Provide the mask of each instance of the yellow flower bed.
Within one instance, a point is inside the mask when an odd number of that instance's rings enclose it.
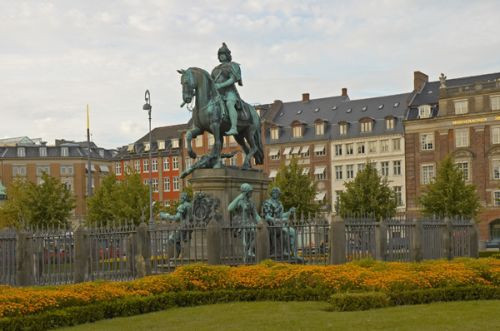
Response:
[[[290,289],[319,288],[333,292],[357,290],[376,291],[385,291],[478,285],[500,286],[500,259],[458,259],[453,261],[428,261],[420,263],[388,263],[366,260],[339,265],[323,266],[313,266],[282,264],[268,261],[258,265],[235,267],[196,264],[178,268],[173,273],[148,277],[126,282],[90,282],[78,284],[49,287],[17,288],[6,286],[0,286],[0,317],[30,314],[52,309],[75,306],[133,296],[146,296],[175,291],[196,290],[203,291],[225,289],[274,289],[285,288]]]

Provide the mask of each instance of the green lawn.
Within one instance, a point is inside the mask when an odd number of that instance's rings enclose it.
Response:
[[[64,330],[93,330],[122,331],[131,330],[135,331],[146,330],[306,330],[392,330],[500,330],[500,300],[494,301],[480,301],[437,303],[425,305],[405,306],[358,312],[330,312],[326,311],[328,304],[324,302],[249,302],[222,304],[170,309],[165,311],[124,318],[119,318],[63,329]]]

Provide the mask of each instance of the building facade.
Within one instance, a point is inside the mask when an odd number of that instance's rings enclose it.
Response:
[[[438,164],[446,155],[451,154],[457,165],[463,172],[464,177],[467,182],[475,185],[482,205],[482,210],[479,217],[480,240],[485,241],[495,239],[500,240],[500,73],[452,79],[446,79],[443,74],[438,81],[428,81],[426,74],[415,72],[415,96],[411,103],[405,126],[407,196],[409,214],[419,214],[418,198],[435,175]]]
[[[88,142],[76,142],[57,139],[54,145],[48,145],[39,139],[33,140],[26,137],[19,137],[0,140],[0,180],[6,188],[17,177],[25,178],[35,183],[41,183],[41,177],[44,172],[60,180],[74,195],[76,199],[76,206],[73,214],[77,219],[86,215],[87,182],[89,173],[87,164],[88,156]],[[92,189],[97,189],[105,176],[110,173],[112,165],[112,159],[116,151],[100,148],[91,142],[90,148]]]

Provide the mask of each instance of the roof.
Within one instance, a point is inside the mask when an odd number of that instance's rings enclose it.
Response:
[[[20,136],[22,137],[16,137],[0,139],[0,146],[7,146],[26,145],[35,145],[35,140],[28,138],[30,137],[24,136]]]
[[[276,116],[274,124],[281,127],[278,140],[270,140],[270,135],[266,133],[266,143],[271,144],[288,142],[292,141],[337,140],[356,137],[400,133],[404,132],[402,121],[406,115],[408,103],[413,93],[403,93],[401,94],[354,100],[350,100],[345,97],[336,97],[312,100],[307,103],[298,102],[284,103],[281,112]],[[292,131],[291,124],[296,121],[304,122],[303,138],[292,138]],[[369,118],[373,120],[372,133],[360,133],[360,119]],[[314,124],[318,119],[326,122],[325,132],[324,136],[316,136]],[[395,118],[395,128],[386,131],[385,120],[388,116]],[[342,121],[349,124],[347,135],[340,135],[339,125]]]
[[[155,128],[151,131],[152,141],[172,139],[173,138],[180,138],[180,132],[189,128],[187,124],[176,124],[178,125],[173,125],[158,127]],[[136,143],[140,143],[149,142],[149,131],[143,137],[136,141]]]
[[[69,158],[79,158],[86,159],[88,156],[88,148],[77,145],[63,146],[25,145],[27,146],[8,146],[0,147],[0,158],[32,159],[62,158],[68,157]],[[102,148],[91,148],[91,159],[111,160],[116,152],[115,150],[110,150]],[[18,147],[23,147],[25,151],[25,157],[19,157],[17,153]],[[46,148],[46,156],[40,156],[40,148]],[[62,155],[62,148],[64,147],[68,148],[68,154],[65,156]]]

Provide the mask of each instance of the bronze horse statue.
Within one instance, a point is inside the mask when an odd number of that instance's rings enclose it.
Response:
[[[215,83],[208,72],[200,68],[191,67],[186,70],[177,70],[181,75],[182,92],[183,102],[181,107],[192,102],[195,97],[195,105],[192,110],[193,128],[187,132],[186,138],[188,153],[191,158],[196,158],[196,154],[192,149],[191,140],[206,131],[211,133],[214,137],[215,142],[212,150],[210,156],[213,160],[208,167],[217,168],[222,168],[221,155],[224,134],[230,127],[230,121],[225,108],[225,104],[223,98],[215,87]],[[261,129],[260,118],[253,106],[245,102],[240,101],[238,109],[238,115],[237,128],[238,134],[234,135],[234,139],[242,148],[245,153],[245,158],[241,169],[250,169],[252,157],[256,164],[263,164],[264,158],[263,147],[261,137]]]

